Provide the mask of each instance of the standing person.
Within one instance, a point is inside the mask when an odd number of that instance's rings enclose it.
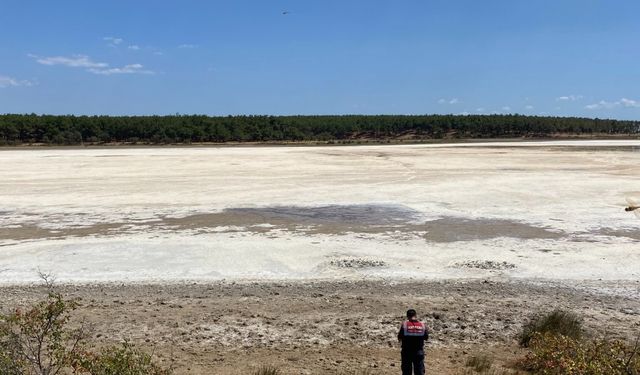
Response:
[[[418,320],[417,314],[414,309],[409,309],[406,314],[407,318],[401,325],[398,335],[398,340],[402,345],[401,354],[402,364],[401,366],[403,375],[412,375],[413,368],[413,375],[421,375],[425,374],[424,357],[424,343],[428,338],[429,333],[424,323]]]

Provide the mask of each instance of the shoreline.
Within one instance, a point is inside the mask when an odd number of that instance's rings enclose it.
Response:
[[[235,289],[250,288],[258,286],[262,288],[280,288],[284,287],[299,288],[343,288],[355,286],[377,285],[384,288],[400,288],[404,286],[417,285],[427,286],[431,285],[444,288],[462,285],[481,285],[488,284],[537,289],[559,289],[588,294],[597,294],[614,298],[640,299],[640,280],[623,279],[617,280],[531,278],[523,278],[499,276],[430,279],[400,278],[396,279],[371,277],[367,278],[283,279],[242,279],[220,280],[165,280],[130,281],[122,280],[98,281],[84,281],[74,282],[56,280],[55,275],[51,275],[56,289],[64,290],[81,290],[129,289],[133,290],[154,289],[208,288],[227,289]],[[38,292],[46,289],[43,281],[34,281],[10,283],[4,282],[0,283],[0,296],[4,291],[15,290]]]
[[[373,139],[337,140],[327,141],[255,142],[226,142],[218,143],[214,142],[161,144],[116,142],[112,143],[85,143],[81,145],[22,144],[18,145],[0,145],[0,150],[43,149],[51,150],[64,149],[100,149],[129,148],[134,149],[157,148],[220,148],[235,147],[239,148],[248,147],[323,147],[366,146],[435,145],[450,145],[512,143],[516,144],[521,143],[580,141],[640,141],[640,135],[622,135],[624,136],[602,134],[594,136],[577,134],[543,137],[486,138],[438,139],[431,139],[413,140]]]

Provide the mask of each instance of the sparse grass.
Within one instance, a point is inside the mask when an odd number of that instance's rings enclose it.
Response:
[[[493,359],[484,353],[479,355],[474,355],[468,358],[465,364],[466,367],[470,367],[476,372],[480,373],[485,372],[491,368],[493,363]]]
[[[124,342],[119,346],[115,346],[107,347],[97,354],[86,354],[85,357],[80,359],[80,363],[87,372],[92,375],[110,375],[114,374],[123,375],[169,375],[172,373],[171,369],[165,369],[154,363],[154,359],[152,355],[137,348],[128,342]]]
[[[271,366],[264,366],[253,372],[253,375],[281,375],[281,373],[279,369],[275,367]]]
[[[546,333],[565,336],[574,339],[580,339],[583,333],[582,320],[574,313],[562,310],[555,310],[550,313],[544,315],[533,317],[529,322],[525,324],[519,338],[520,345],[524,347],[529,347],[532,337],[537,333],[545,334]]]

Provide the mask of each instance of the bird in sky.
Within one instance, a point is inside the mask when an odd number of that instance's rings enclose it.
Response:
[[[290,14],[290,11],[282,11],[282,15],[286,15]]]

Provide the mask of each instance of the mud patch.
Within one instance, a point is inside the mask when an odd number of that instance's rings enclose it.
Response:
[[[339,225],[358,225],[383,226],[407,224],[420,219],[420,212],[402,205],[331,205],[315,207],[285,206],[254,208],[236,208],[226,209],[226,213],[237,213],[249,216],[260,216],[265,222],[278,221],[293,222],[304,225],[320,225],[324,224]]]
[[[270,235],[277,231],[293,232],[305,235],[343,235],[348,233],[375,234],[391,233],[397,238],[422,238],[431,242],[447,242],[481,240],[499,237],[509,237],[527,239],[556,239],[566,236],[565,233],[517,221],[493,219],[468,219],[456,217],[447,217],[430,221],[424,221],[423,215],[418,211],[402,205],[373,205],[331,205],[311,207],[305,206],[276,206],[252,208],[229,208],[220,212],[199,214],[182,217],[159,216],[148,220],[132,220],[116,223],[100,223],[80,227],[76,226],[64,227],[53,230],[41,227],[34,222],[11,228],[0,228],[0,240],[17,240],[95,236],[107,236],[146,232],[162,232],[193,231],[194,235],[211,233],[244,232]]]
[[[311,235],[322,234],[371,233],[383,233],[391,231],[410,231],[412,226],[420,222],[421,213],[403,205],[377,205],[333,205],[310,207],[306,206],[273,206],[254,208],[230,208],[218,213],[202,214],[194,215],[181,218],[162,218],[161,224],[177,230],[184,229],[197,229],[230,226],[243,227],[249,232],[258,233],[266,233],[275,230],[294,232]]]
[[[401,205],[330,205],[315,207],[284,206],[253,208],[233,208],[217,213],[194,215],[182,218],[164,218],[158,223],[176,230],[185,229],[198,229],[230,226],[243,227],[249,232],[266,233],[276,229],[310,235],[324,234],[333,235],[341,235],[349,233],[363,233],[367,234],[390,233],[421,237],[432,242],[448,242],[481,240],[502,237],[529,239],[558,239],[566,236],[566,233],[517,221],[501,219],[468,219],[456,217],[447,217],[430,221],[424,221],[420,212]]]
[[[14,240],[18,241],[49,238],[51,239],[73,237],[79,237],[96,236],[114,234],[122,234],[125,230],[125,226],[128,233],[131,229],[131,225],[120,223],[105,223],[101,224],[97,224],[84,227],[74,227],[54,230],[40,227],[36,225],[31,224],[14,227],[0,227],[0,240]]]
[[[553,231],[549,228],[536,226],[526,223],[516,221],[500,219],[466,219],[454,217],[448,217],[431,221],[424,224],[422,230],[427,232],[424,236],[428,241],[439,242],[448,242],[463,241],[482,240],[500,237],[506,237],[528,239],[558,239],[564,237],[565,233],[557,231]]]

